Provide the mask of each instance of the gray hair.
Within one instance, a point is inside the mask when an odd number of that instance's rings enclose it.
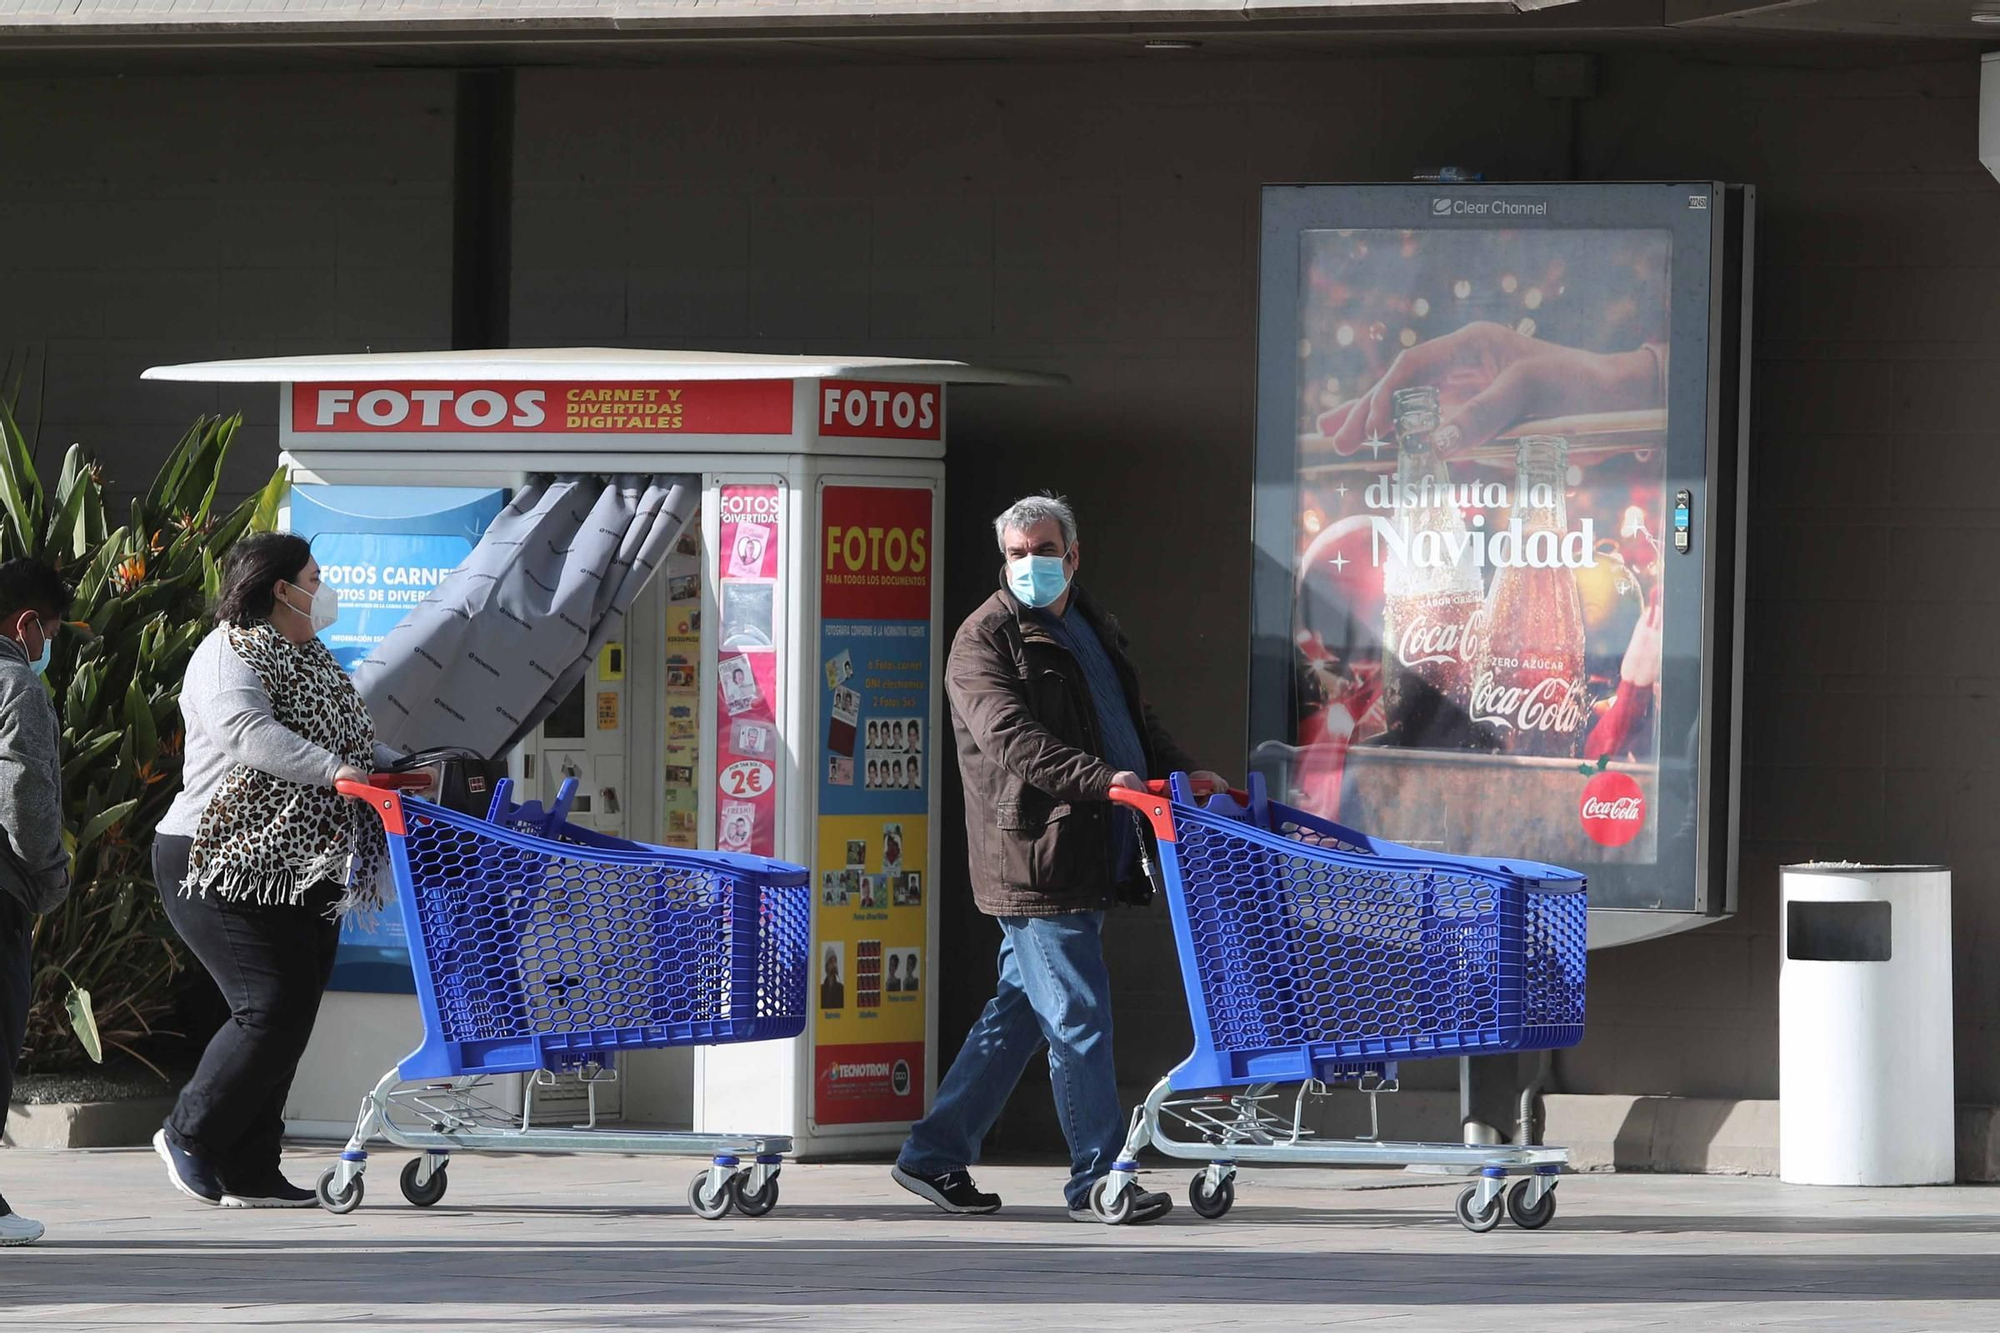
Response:
[[[1076,543],[1076,522],[1073,510],[1065,499],[1051,493],[1040,493],[1017,500],[994,520],[996,540],[1004,553],[1006,533],[1011,530],[1024,531],[1043,521],[1054,521],[1060,530],[1066,551]]]

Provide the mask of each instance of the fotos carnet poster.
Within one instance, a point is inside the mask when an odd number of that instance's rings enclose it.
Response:
[[[716,571],[721,655],[716,667],[718,704],[727,724],[719,728],[713,779],[724,793],[740,799],[720,801],[715,812],[718,847],[770,856],[775,844],[775,784],[768,762],[780,748],[777,719],[781,702],[776,647],[776,581],[780,568],[786,491],[772,484],[725,484],[720,488]],[[830,765],[827,781],[837,777]]]
[[[1283,778],[1291,804],[1386,836],[1460,852],[1507,846],[1567,862],[1654,861],[1661,744],[1658,728],[1664,606],[1672,243],[1667,230],[1498,227],[1308,230],[1300,236],[1293,625],[1296,741]]]

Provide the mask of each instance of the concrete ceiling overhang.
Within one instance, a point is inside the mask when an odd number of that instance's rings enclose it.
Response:
[[[1661,38],[1721,43],[1845,38],[1979,42],[2000,37],[2000,26],[1981,26],[1974,15],[2000,11],[2000,0],[0,0],[0,60],[14,65],[38,52],[288,51],[321,60],[479,63],[774,59],[842,61],[1137,57],[1265,57],[1379,45],[1445,42],[1587,42]]]

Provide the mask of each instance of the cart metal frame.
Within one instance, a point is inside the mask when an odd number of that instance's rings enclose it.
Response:
[[[591,1109],[586,1124],[569,1127],[532,1126],[532,1081],[518,1117],[484,1095],[494,1080],[485,1074],[408,1084],[393,1066],[363,1098],[356,1126],[338,1161],[321,1175],[318,1190],[323,1207],[345,1213],[360,1205],[369,1144],[378,1139],[421,1154],[405,1167],[402,1184],[406,1199],[424,1207],[441,1200],[451,1152],[457,1151],[546,1153],[601,1152],[709,1158],[709,1166],[694,1177],[689,1202],[701,1213],[718,1217],[732,1208],[759,1217],[776,1203],[776,1182],[794,1142],[790,1136],[669,1131],[609,1130],[596,1128],[595,1085],[616,1076],[611,1069],[585,1073]]]
[[[1278,1084],[1257,1084],[1233,1091],[1178,1092],[1164,1075],[1133,1113],[1128,1138],[1110,1173],[1093,1187],[1089,1204],[1099,1219],[1116,1225],[1129,1219],[1138,1188],[1138,1154],[1149,1147],[1171,1158],[1207,1163],[1190,1181],[1189,1202],[1200,1216],[1217,1220],[1233,1206],[1235,1176],[1240,1163],[1376,1167],[1438,1166],[1478,1174],[1478,1179],[1461,1193],[1457,1207],[1460,1222],[1475,1231],[1490,1230],[1500,1219],[1509,1176],[1526,1176],[1505,1200],[1505,1212],[1521,1226],[1534,1230],[1552,1218],[1557,1175],[1569,1164],[1565,1147],[1435,1143],[1379,1139],[1379,1094],[1398,1090],[1394,1078],[1364,1080],[1356,1087],[1370,1099],[1371,1135],[1352,1139],[1323,1138],[1304,1124],[1306,1105],[1332,1090],[1318,1079],[1299,1084],[1289,1117],[1278,1111],[1284,1097]],[[1174,1128],[1191,1132],[1195,1137],[1176,1137]]]

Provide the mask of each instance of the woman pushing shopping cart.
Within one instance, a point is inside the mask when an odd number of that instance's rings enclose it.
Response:
[[[1137,1154],[1146,1147],[1207,1164],[1190,1182],[1190,1204],[1203,1217],[1220,1218],[1231,1209],[1238,1163],[1447,1167],[1479,1173],[1456,1200],[1458,1221],[1476,1233],[1493,1229],[1505,1214],[1526,1229],[1542,1227],[1554,1217],[1556,1180],[1568,1153],[1557,1147],[1426,1143],[1318,1138],[1304,1123],[1306,1103],[1338,1082],[1352,1082],[1370,1094],[1395,1088],[1395,1061],[1563,1048],[1581,1040],[1584,1010],[1587,880],[1574,872],[1532,861],[1459,857],[1387,843],[1267,799],[1261,777],[1252,775],[1248,792],[1198,793],[1182,773],[1145,791],[1115,790],[1110,794],[1146,822],[1159,856],[1147,865],[1168,900],[1195,1037],[1193,1053],[1158,1082],[1136,1112],[1120,1159],[1092,1193],[1091,1206],[1104,1221],[1122,1222],[1137,1188]],[[1278,1089],[1296,1084],[1288,1116]]]

